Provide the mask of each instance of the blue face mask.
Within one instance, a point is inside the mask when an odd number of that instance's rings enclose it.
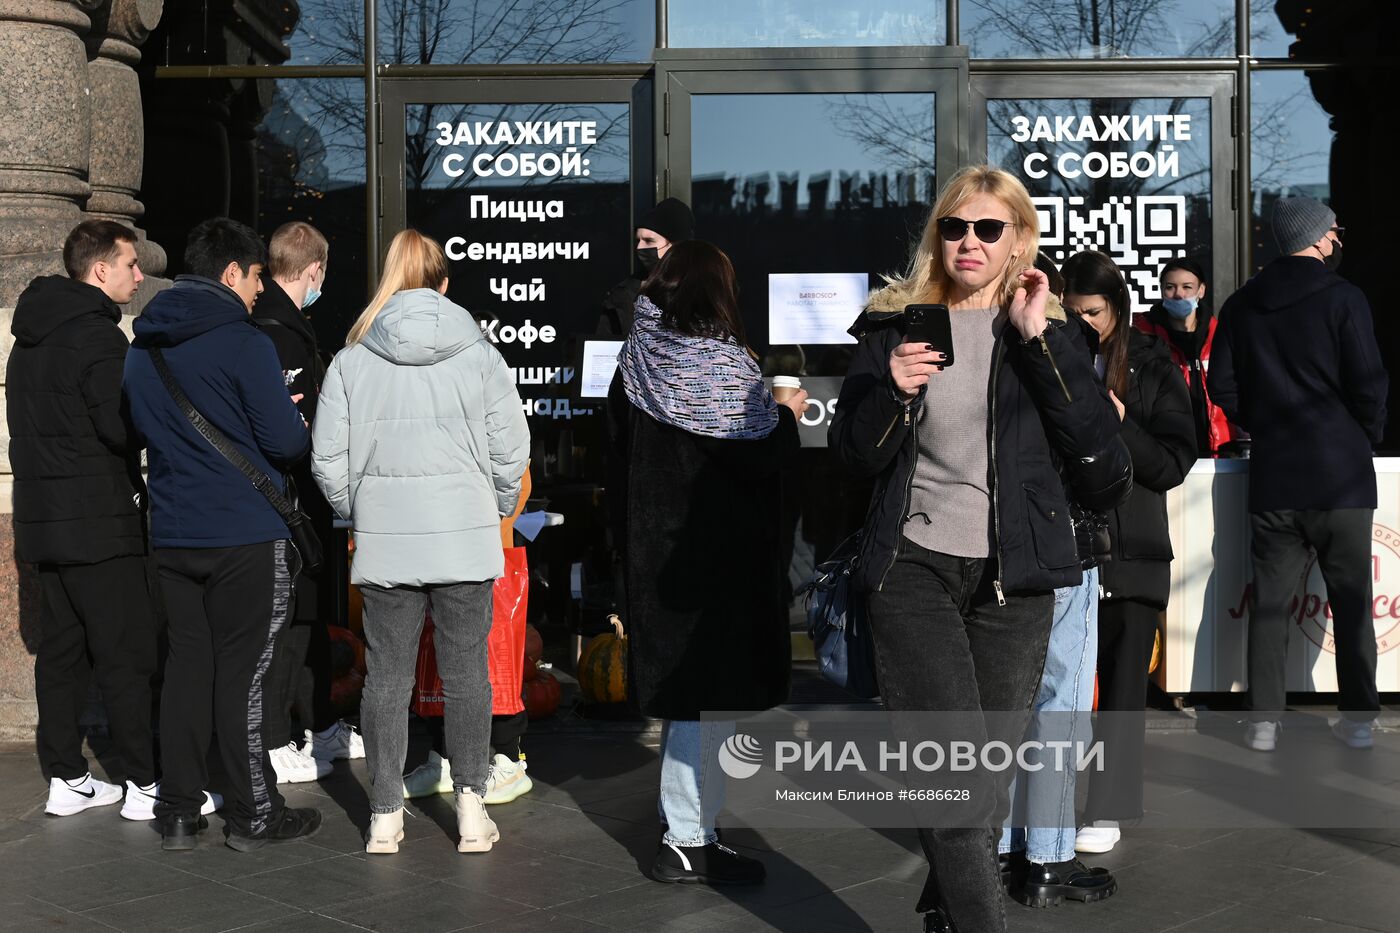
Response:
[[[302,308],[304,310],[312,305],[322,295],[321,290],[312,285],[308,290],[303,301]]]
[[[1162,300],[1161,305],[1168,314],[1178,319],[1186,319],[1197,310],[1198,298],[1170,298]]]

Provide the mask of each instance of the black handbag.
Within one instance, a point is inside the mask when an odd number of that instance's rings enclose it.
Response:
[[[166,389],[191,425],[223,456],[248,479],[257,490],[264,496],[287,525],[291,540],[301,559],[302,567],[307,573],[314,574],[321,569],[324,559],[322,545],[308,518],[295,504],[296,490],[290,478],[285,478],[289,495],[278,489],[270,478],[243,455],[223,433],[209,422],[194,406],[180,387],[164,358],[161,349],[152,347],[148,351],[155,367]]]
[[[798,594],[806,594],[805,605],[808,621],[808,633],[812,640],[820,672],[825,679],[857,697],[869,699],[879,695],[875,664],[873,640],[867,623],[863,595],[855,591],[852,578],[859,551],[859,534],[839,546],[830,558],[816,567],[811,579],[799,589]]]

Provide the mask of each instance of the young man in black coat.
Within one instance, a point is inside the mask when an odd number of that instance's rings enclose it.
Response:
[[[1368,302],[1362,292],[1335,273],[1342,256],[1341,232],[1332,210],[1314,199],[1286,198],[1275,204],[1272,226],[1281,254],[1230,298],[1221,311],[1208,383],[1209,392],[1231,421],[1252,433],[1250,504],[1254,577],[1248,641],[1249,706],[1252,711],[1245,744],[1261,752],[1274,750],[1284,698],[1290,601],[1315,549],[1332,608],[1341,715],[1333,731],[1349,747],[1371,746],[1371,723],[1379,711],[1370,564],[1373,513],[1378,499],[1371,447],[1382,439],[1389,379],[1381,361]]]
[[[142,280],[132,230],[112,221],[86,221],[72,230],[64,246],[65,275],[35,278],[19,299],[11,328],[16,341],[8,363],[6,389],[11,461],[14,473],[14,520],[17,559],[37,565],[44,598],[35,670],[40,765],[51,783],[46,812],[61,816],[122,801],[123,787],[92,778],[83,751],[78,719],[87,700],[89,680],[95,674],[106,706],[112,738],[124,770],[129,796],[122,815],[150,820],[156,776],[152,751],[150,678],[156,667],[156,631],[147,588],[139,467],[121,411],[122,369],[128,343],[119,326],[119,306],[132,300]]]
[[[291,622],[282,634],[268,678],[279,698],[271,718],[269,740],[271,758],[279,783],[308,782],[330,773],[332,760],[365,757],[362,736],[338,719],[330,701],[332,671],[328,629],[336,604],[334,586],[345,582],[329,565],[318,576],[300,575],[296,589],[296,605]],[[268,266],[263,275],[263,290],[253,311],[253,322],[272,340],[282,367],[284,381],[308,425],[314,422],[324,368],[307,310],[319,298],[327,276],[328,242],[314,226],[298,221],[279,226],[269,241]],[[311,475],[309,458],[299,461],[292,471],[301,506],[313,523],[326,554],[345,554],[343,542],[336,548],[332,512]],[[311,733],[302,747],[291,733],[293,707],[300,722]]]

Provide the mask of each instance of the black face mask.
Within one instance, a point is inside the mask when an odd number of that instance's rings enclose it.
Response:
[[[635,254],[638,261],[646,272],[649,273],[656,267],[659,262],[658,247],[637,249]]]
[[[1342,245],[1340,241],[1334,239],[1332,242],[1332,251],[1327,255],[1323,257],[1323,261],[1326,268],[1332,272],[1336,272],[1342,261]]]

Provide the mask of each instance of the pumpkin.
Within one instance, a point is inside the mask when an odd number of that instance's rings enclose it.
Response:
[[[539,662],[537,658],[527,653],[524,658],[522,681],[526,683],[534,680],[538,676],[539,670],[538,666]]]
[[[343,674],[333,678],[330,693],[330,701],[338,716],[343,717],[355,713],[359,706],[364,683],[364,674],[359,670],[352,667]]]
[[[550,671],[540,670],[535,678],[524,685],[523,697],[528,719],[533,720],[542,719],[554,715],[558,708],[561,696],[561,689],[558,681]]]
[[[365,644],[349,629],[339,625],[327,625],[327,631],[331,644],[331,667],[333,676],[339,676],[351,670],[357,670],[362,674],[366,673]]]
[[[537,659],[543,657],[543,641],[542,636],[537,628],[527,623],[525,630],[525,643],[524,652],[526,656]]]
[[[621,703],[627,700],[627,638],[621,619],[615,614],[608,617],[615,631],[594,637],[582,654],[578,663],[578,677],[581,695],[589,703]]]

